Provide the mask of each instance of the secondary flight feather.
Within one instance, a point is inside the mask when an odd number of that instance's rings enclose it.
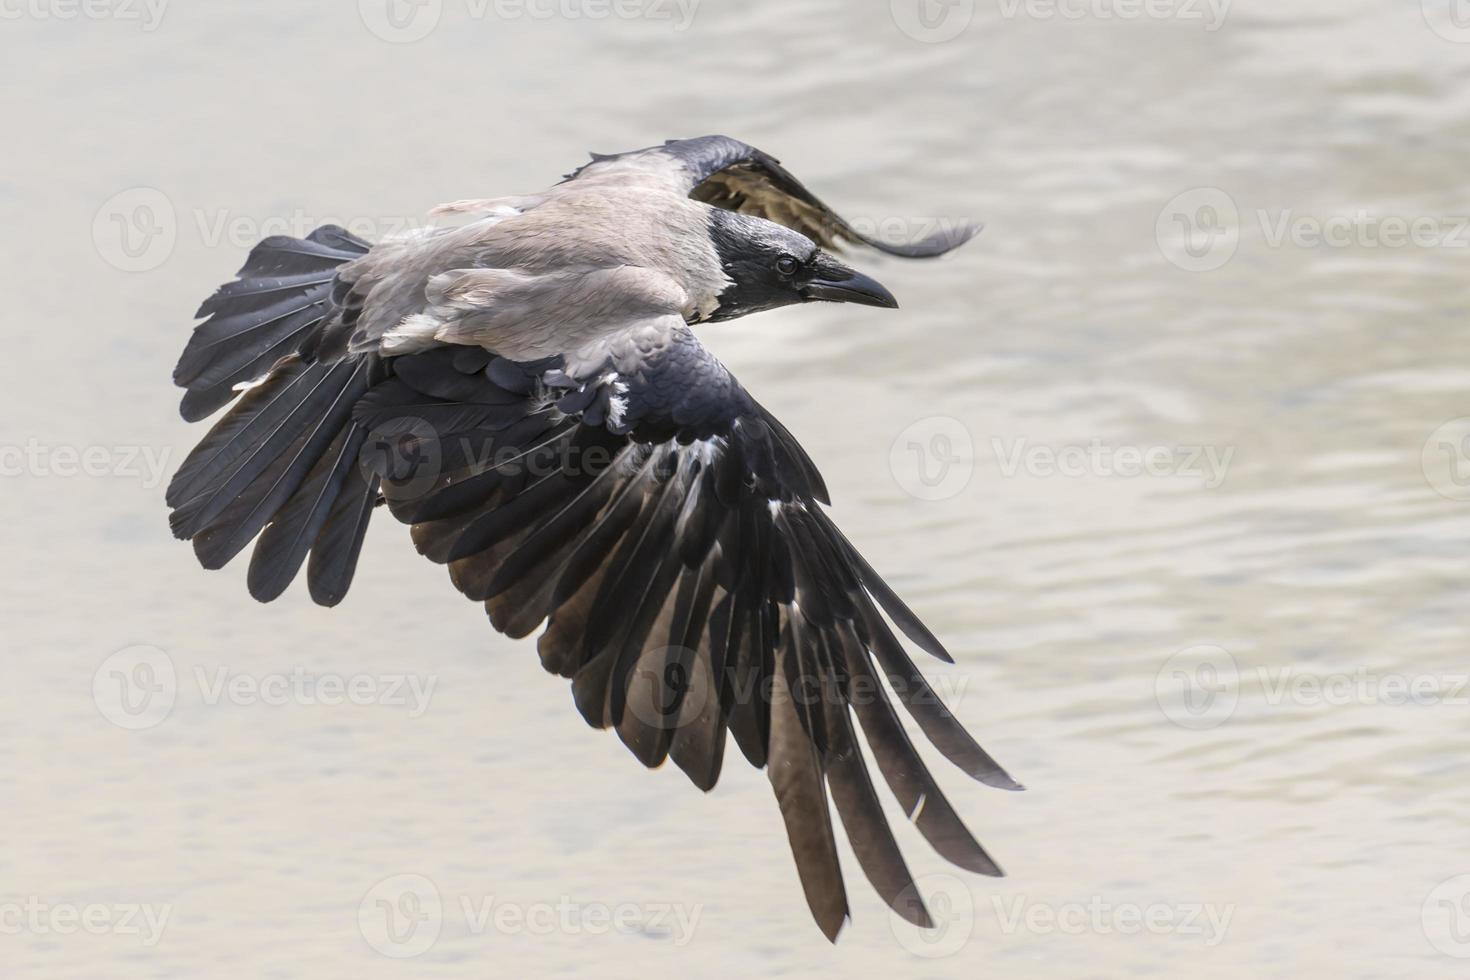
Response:
[[[1020,788],[956,721],[925,680],[898,637],[948,662],[948,652],[829,519],[827,488],[806,452],[699,341],[692,327],[809,300],[896,307],[889,291],[832,254],[852,244],[912,258],[941,255],[971,237],[971,228],[896,245],[871,239],[835,214],[765,152],[716,135],[599,157],[540,194],[455,202],[466,223],[373,245],[331,225],[302,238],[269,237],[254,248],[238,276],[207,300],[173,377],[186,390],[180,411],[192,422],[230,406],[179,469],[167,491],[172,527],[208,569],[222,567],[253,543],[247,586],[263,602],[279,596],[304,566],[312,599],[333,606],[348,592],[369,521],[379,505],[408,526],[416,546],[509,637],[541,632],[537,647],[545,669],[570,679],[575,707],[592,726],[612,729],[647,767],[671,760],[702,790],[715,786],[730,738],[750,763],[769,772],[810,911],[831,940],[849,917],[831,812],[834,808],[866,877],[896,913],[921,926],[933,925],[897,845],[859,744],[861,735],[891,793],[931,846],[955,865],[987,875],[1002,873],[940,791],[894,708],[897,699],[946,759],[977,780],[1006,790]]]

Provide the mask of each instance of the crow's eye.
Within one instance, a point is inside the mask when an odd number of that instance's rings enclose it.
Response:
[[[785,277],[793,276],[796,272],[799,266],[798,261],[793,257],[789,255],[783,255],[776,260],[775,267],[778,273]]]

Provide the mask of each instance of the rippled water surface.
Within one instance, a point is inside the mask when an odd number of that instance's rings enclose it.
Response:
[[[434,29],[411,42],[364,4],[170,3],[150,31],[144,6],[64,20],[44,1],[0,22],[7,152],[0,173],[8,355],[3,397],[6,683],[0,686],[0,976],[648,976],[1463,977],[1470,948],[1469,689],[1470,511],[1460,418],[1470,413],[1470,334],[1465,329],[1470,192],[1470,26],[1457,30],[1450,3],[1247,0],[1149,5],[1169,16],[1101,16],[1136,4],[969,1],[939,4],[742,2],[620,7],[644,18],[538,17],[444,0]],[[969,218],[986,222],[978,240],[935,264],[860,259],[902,299],[900,310],[792,309],[706,330],[707,341],[809,447],[834,491],[836,518],[957,654],[929,672],[982,742],[1030,789],[1002,794],[939,769],[956,807],[1010,874],[989,880],[949,869],[909,826],[897,830],[945,928],[923,940],[896,926],[844,851],[855,919],[832,948],[809,920],[765,776],[732,757],[718,790],[703,797],[674,769],[644,773],[614,737],[589,731],[528,643],[499,638],[389,520],[376,523],[348,601],[322,611],[298,588],[270,607],[248,599],[243,567],[206,575],[168,534],[159,478],[200,434],[178,420],[169,374],[198,300],[236,268],[254,237],[338,218],[388,231],[444,200],[534,190],[599,151],[722,130],[771,150],[839,210],[888,230]],[[94,675],[111,653],[139,644],[166,652],[179,688],[169,716],[137,731],[112,723],[94,700]],[[437,940],[407,960],[379,954],[358,927],[384,878],[421,874],[443,899]],[[249,684],[297,675],[432,682],[426,709],[251,697]],[[34,906],[168,909],[161,937],[34,919]],[[489,901],[518,910],[571,907],[572,918],[478,925],[471,913]],[[67,447],[93,459],[94,476],[68,475]],[[595,914],[622,908],[629,928],[596,929]],[[159,226],[174,238],[142,249],[135,235]]]

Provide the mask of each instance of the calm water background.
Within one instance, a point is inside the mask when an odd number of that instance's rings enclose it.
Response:
[[[58,0],[39,0],[0,19],[6,360],[3,401],[6,678],[0,702],[0,973],[8,977],[926,976],[1463,977],[1470,869],[1469,516],[1455,420],[1470,413],[1469,237],[1470,29],[1458,31],[1448,3],[1293,0],[1151,6],[1158,16],[1104,18],[1108,4],[960,3],[777,3],[623,7],[644,17],[513,16],[454,0],[394,27],[377,4],[178,3],[63,21]],[[443,200],[536,190],[599,150],[727,131],[772,151],[841,211],[891,231],[959,217],[987,222],[975,243],[936,264],[859,259],[902,299],[900,312],[813,306],[708,329],[706,340],[811,449],[834,491],[836,517],[947,642],[959,663],[929,671],[974,732],[1031,789],[1000,794],[937,766],[955,806],[1011,873],[1000,881],[953,873],[909,826],[897,830],[946,927],[927,941],[896,928],[847,855],[855,920],[832,948],[809,921],[766,778],[733,756],[715,793],[703,797],[674,769],[643,773],[614,737],[588,730],[527,643],[499,638],[390,520],[378,519],[347,602],[318,610],[299,588],[266,608],[247,597],[242,566],[207,575],[169,534],[152,458],[172,469],[201,432],[178,421],[169,374],[197,302],[236,268],[256,236],[336,219],[388,232]],[[263,701],[247,685],[298,674],[374,681],[397,674],[435,685],[426,707]],[[115,653],[141,644],[162,651],[178,687],[167,715],[117,723]],[[397,875],[424,876],[444,903],[432,947],[371,945],[380,897],[409,913]],[[170,909],[158,942],[118,929],[63,934],[17,917],[34,906]],[[630,929],[480,927],[464,913],[490,900],[513,908],[632,909]],[[94,476],[69,475],[67,449],[90,451]],[[698,920],[690,934],[656,914],[669,905]]]

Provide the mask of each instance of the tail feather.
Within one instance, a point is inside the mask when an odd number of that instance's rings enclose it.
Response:
[[[342,600],[349,588],[372,512],[377,503],[380,478],[375,474],[365,473],[363,467],[353,466],[324,526],[318,535],[310,551],[307,576],[311,598],[319,605],[334,606]]]
[[[225,285],[202,304],[195,316],[208,317],[195,330],[175,370],[174,382],[189,389],[181,405],[181,414],[191,422],[206,417],[230,401],[239,386],[264,376],[282,357],[308,346],[319,326],[331,311],[336,271],[343,264],[367,252],[369,244],[334,226],[323,226],[301,240],[279,236],[264,239],[251,252],[236,281]]]
[[[170,520],[178,537],[191,537],[209,526],[227,506],[270,467],[334,401],[345,373],[352,371],[350,366],[303,365],[298,361],[285,364],[279,371],[290,379],[280,391],[252,405],[242,403],[236,411],[245,416],[241,429],[216,451],[210,437],[200,444],[180,468],[180,477],[188,473],[192,481],[187,494]],[[212,457],[200,460],[196,476],[192,465],[197,457]],[[183,488],[167,496],[185,497]]]
[[[196,328],[176,368],[174,380],[187,389],[180,409],[185,419],[201,419],[233,400],[249,382],[256,382],[189,455],[166,491],[171,526],[178,537],[192,538],[199,561],[207,568],[222,567],[259,536],[249,571],[250,591],[264,602],[281,594],[311,553],[308,576],[313,598],[324,605],[339,602],[351,580],[365,530],[378,494],[378,480],[358,465],[367,428],[351,420],[354,406],[387,372],[377,356],[354,357],[330,363],[315,360],[307,353],[322,322],[333,315],[337,268],[368,251],[369,244],[339,228],[324,226],[303,239],[271,237],[255,246],[235,281],[224,286],[202,304],[197,315],[208,318]]]
[[[267,295],[274,297],[334,280],[334,270],[322,270],[286,276],[253,276],[236,280],[223,285],[210,297],[203,302],[195,315],[197,319],[215,315],[247,312],[259,308]]]
[[[259,461],[268,454],[264,451],[253,454],[225,486],[237,489],[237,495],[215,494],[209,509],[214,510],[222,498],[227,504],[216,512],[216,519],[195,539],[196,553],[206,568],[220,568],[239,553],[288,501],[343,427],[349,425],[353,403],[367,391],[366,364],[335,366],[279,430],[284,433],[300,432],[283,452],[263,464]],[[268,444],[273,451],[279,440],[279,434]]]
[[[284,276],[326,271],[334,269],[344,261],[344,253],[348,253],[348,258],[367,253],[370,244],[336,226],[322,226],[303,239],[286,236],[272,236],[262,240],[253,248],[239,274],[241,278],[247,277]]]
[[[238,396],[242,388],[266,376],[273,367],[298,350],[302,342],[303,334],[310,335],[310,329],[304,329],[282,337],[278,343],[245,363],[234,372],[208,387],[199,386],[187,391],[180,405],[181,414],[187,421],[198,421],[208,417]]]
[[[293,579],[331,514],[338,495],[345,484],[366,438],[366,431],[354,423],[341,431],[302,485],[262,532],[249,566],[248,587],[253,597],[264,602],[278,597]]]
[[[326,306],[325,299],[313,294],[303,297],[292,295],[263,308],[227,315],[215,315],[195,332],[175,371],[175,383],[192,389],[213,386],[252,362],[262,353],[280,343],[283,339],[295,337],[321,320]]]

